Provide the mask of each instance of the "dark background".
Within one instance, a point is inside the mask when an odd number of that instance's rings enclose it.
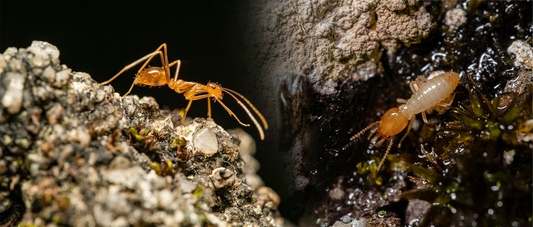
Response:
[[[76,71],[87,72],[98,82],[106,81],[127,65],[152,52],[163,43],[168,43],[169,62],[180,59],[182,63],[179,78],[204,84],[210,81],[219,83],[223,86],[237,91],[248,97],[242,81],[246,76],[238,72],[236,61],[242,40],[238,32],[241,26],[236,21],[239,6],[232,1],[153,1],[149,2],[129,1],[84,2],[74,1],[2,1],[0,7],[0,52],[9,47],[26,48],[35,40],[47,41],[60,49],[60,62]],[[183,96],[166,87],[154,88],[135,86],[131,93],[140,96],[153,96],[162,107],[167,106],[171,109],[186,107],[187,103]],[[139,66],[126,72],[111,83],[118,93],[123,94],[128,91]],[[239,127],[239,123],[227,115],[220,105],[214,104],[213,117],[216,122],[225,128]],[[194,101],[188,116],[195,117],[206,117],[206,100]],[[237,111],[239,108],[228,95],[224,101],[243,120],[247,119],[244,112]],[[160,66],[160,61],[158,57],[149,64],[155,66]],[[247,131],[255,137],[258,133],[252,128]]]
[[[168,43],[169,62],[180,58],[182,62],[179,78],[204,84],[210,81],[219,83],[242,94],[258,106],[256,99],[257,95],[248,85],[255,78],[244,73],[247,62],[241,58],[245,44],[242,28],[247,21],[240,18],[244,11],[237,1],[203,0],[205,1],[152,1],[148,2],[128,1],[0,1],[0,53],[9,47],[26,48],[35,40],[47,41],[60,49],[60,62],[76,71],[87,72],[98,82],[106,81],[127,65],[152,52],[163,43]],[[162,108],[167,105],[169,109],[186,108],[187,102],[183,97],[167,87],[154,88],[135,86],[131,93],[140,97],[153,96]],[[260,160],[269,156],[269,148],[265,142],[259,140],[258,132],[243,110],[230,96],[226,95],[224,101],[244,123],[250,123],[251,127],[243,128],[256,139],[258,150],[256,157]],[[213,103],[213,117],[216,123],[227,129],[243,127],[218,104]],[[138,68],[133,68],[123,74],[111,83],[117,93],[124,94],[132,83]],[[207,107],[205,100],[194,101],[188,115],[192,117],[206,117]],[[269,186],[269,179],[275,179],[275,176],[269,176],[269,164],[263,165],[259,173]],[[150,65],[160,66],[160,61],[157,57]]]

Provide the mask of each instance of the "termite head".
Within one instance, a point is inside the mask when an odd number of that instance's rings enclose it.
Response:
[[[206,86],[207,93],[212,95],[220,99],[222,99],[222,87],[219,85],[215,83],[209,82]]]
[[[408,120],[400,110],[399,108],[392,108],[386,112],[382,118],[380,123],[378,127],[378,133],[383,136],[390,137],[391,137],[398,134],[407,126]]]

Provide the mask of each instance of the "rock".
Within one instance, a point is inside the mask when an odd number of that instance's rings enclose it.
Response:
[[[15,114],[19,112],[22,106],[23,90],[24,86],[25,78],[24,76],[18,73],[11,73],[6,73],[6,75],[3,79],[3,83],[8,84],[7,89],[1,100],[3,106],[7,107],[7,111],[11,114]]]

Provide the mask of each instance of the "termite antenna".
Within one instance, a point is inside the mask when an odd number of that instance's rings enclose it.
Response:
[[[384,156],[383,157],[379,165],[378,166],[377,172],[378,170],[378,173],[380,169],[384,162],[384,161],[388,155],[388,154],[391,149],[393,142],[393,138],[392,136],[389,140],[389,142],[390,140],[389,145]]]
[[[364,134],[364,132],[373,127],[377,124],[381,123],[381,121],[377,121],[373,123],[368,126],[352,137],[350,140],[353,140],[359,137],[363,134]]]

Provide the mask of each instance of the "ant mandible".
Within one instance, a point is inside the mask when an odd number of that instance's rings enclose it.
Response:
[[[167,46],[165,42],[153,52],[126,66],[112,78],[95,86],[100,86],[108,84],[124,72],[146,60],[136,75],[135,79],[127,93],[122,96],[124,97],[130,93],[134,85],[138,84],[152,86],[162,86],[167,85],[178,93],[184,95],[185,99],[189,101],[182,119],[182,124],[193,101],[206,98],[208,102],[208,117],[211,118],[211,110],[210,97],[219,102],[229,114],[235,118],[241,125],[248,127],[250,125],[242,123],[234,113],[221,101],[223,97],[223,91],[234,98],[237,102],[246,112],[256,126],[259,132],[262,141],[264,138],[264,133],[261,126],[249,110],[237,97],[237,96],[244,100],[260,118],[265,128],[268,129],[268,125],[265,119],[259,111],[253,106],[251,102],[242,95],[230,89],[221,87],[219,84],[210,82],[205,85],[195,82],[185,81],[178,78],[181,62],[179,59],[168,64]],[[162,63],[162,67],[150,67],[146,68],[147,64],[157,55],[159,55]],[[173,80],[170,77],[170,67],[176,65],[176,69]]]

